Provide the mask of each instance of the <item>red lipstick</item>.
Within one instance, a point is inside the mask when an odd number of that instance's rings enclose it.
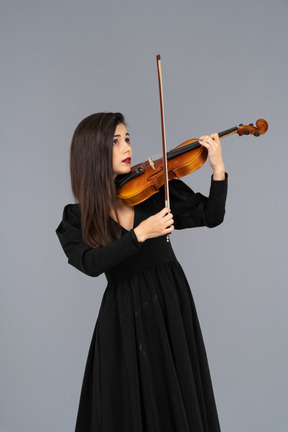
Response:
[[[131,157],[127,158],[123,160],[122,159],[122,163],[125,163],[130,164],[131,162],[131,158],[129,158]]]

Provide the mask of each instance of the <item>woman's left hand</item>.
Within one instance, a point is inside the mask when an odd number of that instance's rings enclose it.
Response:
[[[210,135],[202,136],[197,140],[200,144],[207,148],[208,152],[208,156],[210,165],[213,170],[213,180],[225,180],[225,168],[222,156],[222,152],[221,145],[219,137],[217,133],[214,133]]]

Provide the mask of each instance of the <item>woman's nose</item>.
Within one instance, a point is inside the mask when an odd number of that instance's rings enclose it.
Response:
[[[129,151],[131,151],[131,146],[127,143],[125,142],[123,145],[123,152],[126,153]]]

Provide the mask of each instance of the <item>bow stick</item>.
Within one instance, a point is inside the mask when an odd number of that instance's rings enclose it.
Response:
[[[165,207],[170,208],[169,188],[168,175],[167,156],[166,143],[165,126],[164,113],[163,92],[162,81],[161,62],[161,58],[159,54],[156,56],[158,76],[159,89],[160,105],[161,119],[162,141],[163,163],[164,184],[165,200]],[[170,241],[169,234],[167,234],[166,238],[168,243]]]

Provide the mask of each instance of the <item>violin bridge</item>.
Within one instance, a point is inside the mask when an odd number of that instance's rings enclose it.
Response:
[[[153,170],[155,170],[155,165],[151,157],[147,159],[149,160],[148,161]]]

